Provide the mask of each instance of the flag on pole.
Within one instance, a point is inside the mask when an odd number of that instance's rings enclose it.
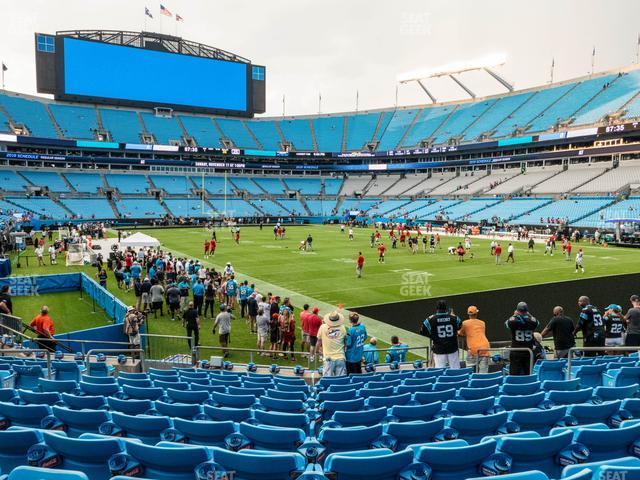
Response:
[[[595,46],[593,47],[592,56],[595,56],[596,54],[596,50]]]
[[[160,5],[160,13],[168,17],[173,17],[172,13],[166,8],[161,4]]]
[[[3,62],[2,64],[2,71],[4,72],[8,70],[8,68]]]
[[[555,58],[552,58],[552,65],[551,63],[552,69],[555,65]]]
[[[153,19],[153,16],[150,11],[146,6],[145,9],[145,15],[152,19]]]
[[[184,21],[183,17],[182,17],[178,14],[177,15],[177,12],[175,17],[176,21],[180,22]]]

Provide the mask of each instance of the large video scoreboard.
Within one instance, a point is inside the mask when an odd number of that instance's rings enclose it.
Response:
[[[100,35],[96,32],[82,35],[57,34],[53,37],[36,33],[36,61],[39,93],[53,93],[58,100],[153,108],[164,107],[177,110],[240,116],[248,116],[264,112],[265,84],[265,69],[238,56],[197,44],[186,43],[182,39],[152,34]]]

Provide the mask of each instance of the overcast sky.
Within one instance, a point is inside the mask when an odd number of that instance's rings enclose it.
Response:
[[[286,94],[286,115],[318,113],[318,93],[322,95],[322,113],[354,110],[358,90],[360,110],[393,106],[395,102],[396,77],[404,72],[472,59],[494,53],[506,53],[507,63],[497,70],[520,89],[549,82],[551,60],[555,57],[555,80],[560,81],[586,74],[590,72],[592,48],[596,48],[596,72],[635,63],[640,23],[640,1],[636,0],[482,0],[162,0],[163,6],[185,18],[183,24],[159,15],[159,2],[136,0],[1,0],[3,21],[0,30],[0,58],[7,66],[6,89],[35,95],[34,32],[53,33],[57,30],[82,29],[107,29],[139,31],[145,27],[144,7],[148,6],[155,18],[147,22],[145,29],[173,34],[177,33],[184,38],[231,51],[267,67],[267,115],[282,115],[282,96]],[[467,73],[460,78],[480,95],[494,94],[505,90],[479,73]],[[445,101],[464,98],[460,90],[447,78],[428,82],[438,100]],[[399,86],[399,106],[428,103],[424,94],[416,84]]]

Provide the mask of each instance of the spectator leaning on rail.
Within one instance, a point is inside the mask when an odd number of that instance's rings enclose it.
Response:
[[[323,367],[323,376],[341,376],[346,374],[345,345],[345,340],[347,332],[344,323],[344,316],[338,311],[334,311],[325,315],[323,322],[318,331],[318,335],[317,348],[322,351],[324,364]]]
[[[379,364],[379,356],[377,348],[377,340],[375,337],[371,337],[368,344],[365,345],[363,351],[363,357],[365,364]]]
[[[460,328],[462,323],[459,317],[449,310],[445,300],[442,299],[437,302],[436,313],[424,320],[421,327],[420,334],[429,337],[432,342],[433,355],[436,368],[443,368],[447,366],[455,369],[460,367],[457,338],[457,333]]]
[[[228,358],[229,354],[227,347],[230,342],[231,320],[235,318],[229,311],[226,304],[220,304],[220,311],[215,320],[213,326],[213,333],[215,334],[217,326],[219,329],[219,342],[222,347],[223,356]]]
[[[469,306],[467,312],[469,319],[463,321],[460,329],[458,335],[466,338],[467,348],[468,352],[467,359],[467,366],[472,366],[477,365],[479,373],[488,373],[488,363],[490,343],[486,336],[486,326],[484,321],[478,318],[479,309],[475,306]]]
[[[41,307],[40,314],[31,321],[30,326],[37,332],[37,343],[40,347],[51,351],[55,350],[53,336],[55,332],[54,323],[50,316],[48,307],[46,305]]]
[[[137,310],[134,306],[129,306],[124,321],[123,329],[129,340],[129,349],[139,349],[141,344],[140,329],[143,324],[145,319],[144,314]],[[138,354],[132,354],[132,358],[136,358]]]
[[[604,322],[601,314],[595,306],[591,305],[589,297],[585,296],[581,296],[578,300],[578,305],[580,309],[579,318],[578,322],[574,330],[574,335],[581,331],[583,334],[583,347],[604,347],[605,341]],[[604,352],[598,351],[585,351],[583,355],[588,357],[600,355]]]
[[[529,313],[527,304],[524,302],[519,302],[514,313],[505,323],[506,327],[510,330],[512,339],[511,344],[511,348],[521,348],[534,349],[534,332],[539,324],[538,320]],[[530,375],[530,354],[527,352],[511,351],[509,355],[510,359],[510,369],[509,373],[512,375]]]
[[[625,342],[625,346],[640,346],[640,296],[636,295],[631,295],[630,302],[632,306],[627,312],[624,318],[626,323],[627,331]]]
[[[387,352],[385,359],[385,363],[391,363],[396,361],[400,363],[404,362],[406,359],[408,345],[403,343],[399,340],[398,336],[392,336],[390,340],[391,342],[391,346]]]
[[[564,314],[564,309],[560,305],[553,308],[553,316],[543,330],[541,334],[543,338],[552,335],[554,343],[555,359],[567,358],[570,348],[575,346],[574,324],[572,319]]]

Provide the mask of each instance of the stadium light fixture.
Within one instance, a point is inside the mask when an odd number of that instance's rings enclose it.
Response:
[[[436,100],[426,87],[424,82],[428,79],[442,77],[446,76],[450,78],[472,98],[476,98],[476,95],[465,85],[461,81],[457,76],[458,74],[471,71],[481,70],[487,73],[512,93],[514,87],[506,80],[495,72],[493,68],[506,64],[506,54],[502,53],[494,53],[482,57],[466,61],[459,61],[431,68],[418,69],[400,74],[396,77],[399,84],[404,84],[416,81],[435,104]]]

